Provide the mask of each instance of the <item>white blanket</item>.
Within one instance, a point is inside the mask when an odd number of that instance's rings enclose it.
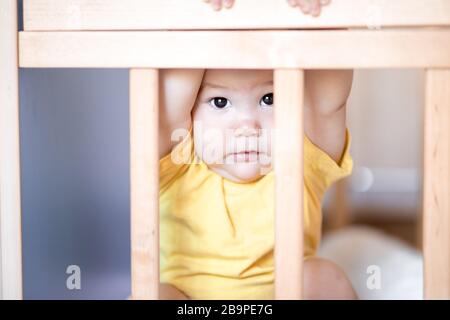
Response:
[[[421,253],[406,243],[373,228],[358,226],[350,226],[326,235],[323,240],[318,255],[333,261],[343,268],[353,285],[360,299],[423,299],[423,266]]]

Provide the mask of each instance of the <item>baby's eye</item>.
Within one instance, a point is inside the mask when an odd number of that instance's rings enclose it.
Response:
[[[265,95],[261,98],[260,104],[263,106],[269,106],[273,105],[273,93],[269,93]]]
[[[210,105],[216,108],[221,109],[222,109],[232,104],[229,103],[229,100],[226,98],[222,97],[217,97],[213,98],[209,101]]]

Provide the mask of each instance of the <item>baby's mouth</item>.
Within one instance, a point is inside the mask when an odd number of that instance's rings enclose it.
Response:
[[[238,162],[244,162],[257,161],[260,154],[260,152],[256,151],[240,151],[242,152],[232,153],[230,154],[235,161]]]

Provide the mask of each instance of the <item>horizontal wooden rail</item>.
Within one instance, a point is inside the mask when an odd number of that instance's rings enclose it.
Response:
[[[309,69],[320,68],[403,68],[422,67],[431,68],[450,67],[450,28],[432,30],[417,29],[407,30],[345,30],[273,31],[166,31],[66,32],[19,32],[19,67],[75,67],[122,68],[138,67],[161,68],[221,68],[262,69],[295,68]]]
[[[332,0],[333,4],[325,8],[319,18],[313,18],[289,7],[286,0],[237,0],[233,9],[216,12],[200,0],[94,0],[24,0],[24,30],[31,31],[72,30],[157,30],[168,29],[172,30],[215,29],[270,29],[293,28],[308,29],[312,28],[363,27],[427,26],[450,25],[450,0]]]

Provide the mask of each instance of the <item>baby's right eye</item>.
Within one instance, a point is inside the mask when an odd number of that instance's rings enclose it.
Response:
[[[220,109],[222,109],[232,104],[230,104],[228,99],[223,97],[213,97],[209,102],[209,104],[213,107]]]

